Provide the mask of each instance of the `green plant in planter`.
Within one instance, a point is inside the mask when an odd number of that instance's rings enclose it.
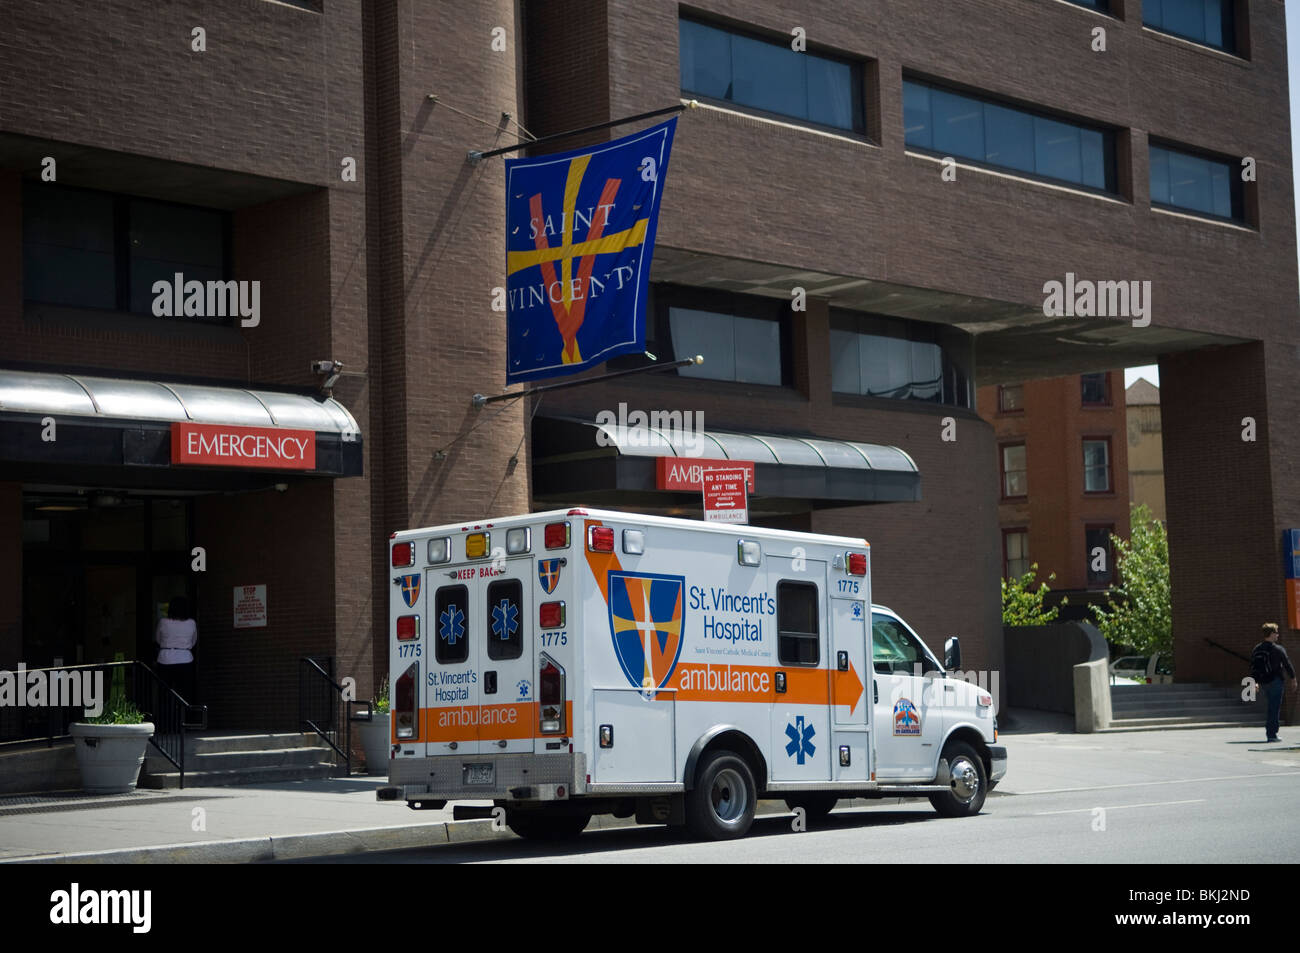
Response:
[[[142,724],[145,720],[144,715],[133,702],[127,698],[125,687],[125,669],[119,666],[114,670],[108,699],[100,715],[86,720],[89,724]],[[117,653],[114,661],[123,661],[125,656],[121,653]]]
[[[387,674],[382,681],[375,695],[371,700],[371,707],[372,711],[380,714],[388,714],[390,709],[389,690],[389,679]]]

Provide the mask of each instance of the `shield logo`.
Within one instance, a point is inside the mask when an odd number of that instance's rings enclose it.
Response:
[[[611,570],[608,574],[608,601],[611,635],[619,663],[630,684],[642,690],[644,697],[650,698],[655,690],[666,687],[676,667],[683,644],[683,607],[684,577]]]
[[[419,598],[421,585],[421,578],[419,574],[409,574],[401,577],[401,590],[404,601],[407,607],[414,607]]]
[[[561,567],[566,560],[558,559],[545,559],[539,560],[537,569],[539,582],[547,595],[553,593],[560,579]]]

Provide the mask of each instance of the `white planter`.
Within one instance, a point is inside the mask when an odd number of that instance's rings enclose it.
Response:
[[[154,733],[155,725],[146,722],[141,724],[108,724],[74,723],[70,725],[69,732],[73,738],[84,790],[93,793],[127,793],[135,790],[150,738]]]
[[[390,714],[374,712],[370,721],[358,721],[353,724],[359,736],[366,762],[367,773],[387,776],[391,754]]]

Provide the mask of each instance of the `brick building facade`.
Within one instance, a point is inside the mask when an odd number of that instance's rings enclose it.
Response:
[[[406,0],[237,0],[217,10],[193,1],[55,0],[11,7],[0,62],[0,372],[116,377],[285,393],[318,402],[314,360],[343,362],[332,396],[358,422],[360,474],[193,471],[45,458],[27,436],[41,415],[0,412],[0,528],[0,600],[0,665],[100,650],[89,629],[85,575],[110,557],[58,536],[60,519],[88,539],[111,506],[175,501],[190,515],[183,546],[119,545],[109,560],[137,573],[134,609],[120,620],[148,658],[154,578],[183,581],[199,600],[201,690],[218,726],[291,726],[295,699],[281,690],[302,655],[328,656],[366,692],[385,663],[389,531],[578,500],[551,484],[536,493],[540,460],[556,457],[557,423],[619,407],[702,411],[709,429],[858,441],[903,449],[921,473],[920,500],[862,506],[790,495],[754,501],[760,521],[867,537],[874,547],[874,596],[912,621],[933,648],[960,634],[969,668],[1001,668],[996,434],[975,412],[972,388],[1161,361],[1180,677],[1219,677],[1201,630],[1282,611],[1277,530],[1300,522],[1300,485],[1294,477],[1300,407],[1288,381],[1297,307],[1283,12],[1274,0],[1240,0],[1236,44],[1228,53],[1145,26],[1139,0],[1111,0],[1106,15],[1064,1],[950,0],[937,4],[810,4],[795,18],[776,2],[572,0],[456,4]],[[653,275],[666,338],[689,336],[676,321],[684,311],[775,325],[770,382],[651,374],[474,410],[469,397],[500,389],[506,336],[492,290],[505,282],[501,160],[467,163],[466,153],[540,136],[679,103],[700,101],[681,118],[665,191]],[[50,210],[29,221],[50,186],[81,212],[106,194],[131,216],[141,201],[221,213],[225,238],[221,278],[262,283],[259,326],[157,318],[126,306],[138,233],[115,218],[117,305],[87,307],[33,300],[31,281],[71,291],[31,268]],[[920,95],[1002,105],[1019,121],[1102,139],[1108,172],[1096,188],[917,146],[905,98]],[[1151,207],[1150,139],[1258,164],[1229,221]],[[736,71],[788,47],[797,26],[816,64],[778,62],[834,89],[794,105],[749,74],[716,88],[683,72],[683,43],[733,42]],[[1151,281],[1150,323],[1043,315],[1044,283],[1069,274],[1100,280]],[[61,561],[76,567],[77,632],[38,633],[58,582],[35,577]],[[267,627],[233,629],[231,587],[267,585]],[[206,547],[207,571],[187,574],[175,562],[194,545]],[[1222,577],[1222,560],[1252,571],[1248,587]],[[1242,417],[1258,420],[1258,440],[1242,444]],[[1094,27],[1106,29],[1106,52],[1093,50]],[[41,178],[47,156],[58,164],[54,183]],[[806,294],[806,311],[789,308],[795,288]]]

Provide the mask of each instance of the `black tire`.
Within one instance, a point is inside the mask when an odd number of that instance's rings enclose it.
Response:
[[[592,816],[590,812],[560,814],[541,811],[515,812],[507,813],[507,824],[514,833],[523,838],[532,840],[551,841],[574,839],[585,829]]]
[[[810,792],[785,798],[785,803],[792,811],[800,807],[805,811],[807,819],[811,821],[819,821],[828,816],[838,802],[838,797],[831,793],[823,792]]]
[[[756,787],[751,769],[745,760],[732,751],[716,750],[707,755],[697,770],[694,788],[686,794],[685,807],[687,825],[693,835],[702,839],[721,840],[738,838],[747,833],[753,822],[757,799]]]
[[[942,758],[947,762],[951,776],[950,791],[930,795],[930,802],[938,813],[947,817],[966,817],[978,814],[982,808],[989,788],[985,766],[979,754],[968,744],[955,740],[946,746]]]

